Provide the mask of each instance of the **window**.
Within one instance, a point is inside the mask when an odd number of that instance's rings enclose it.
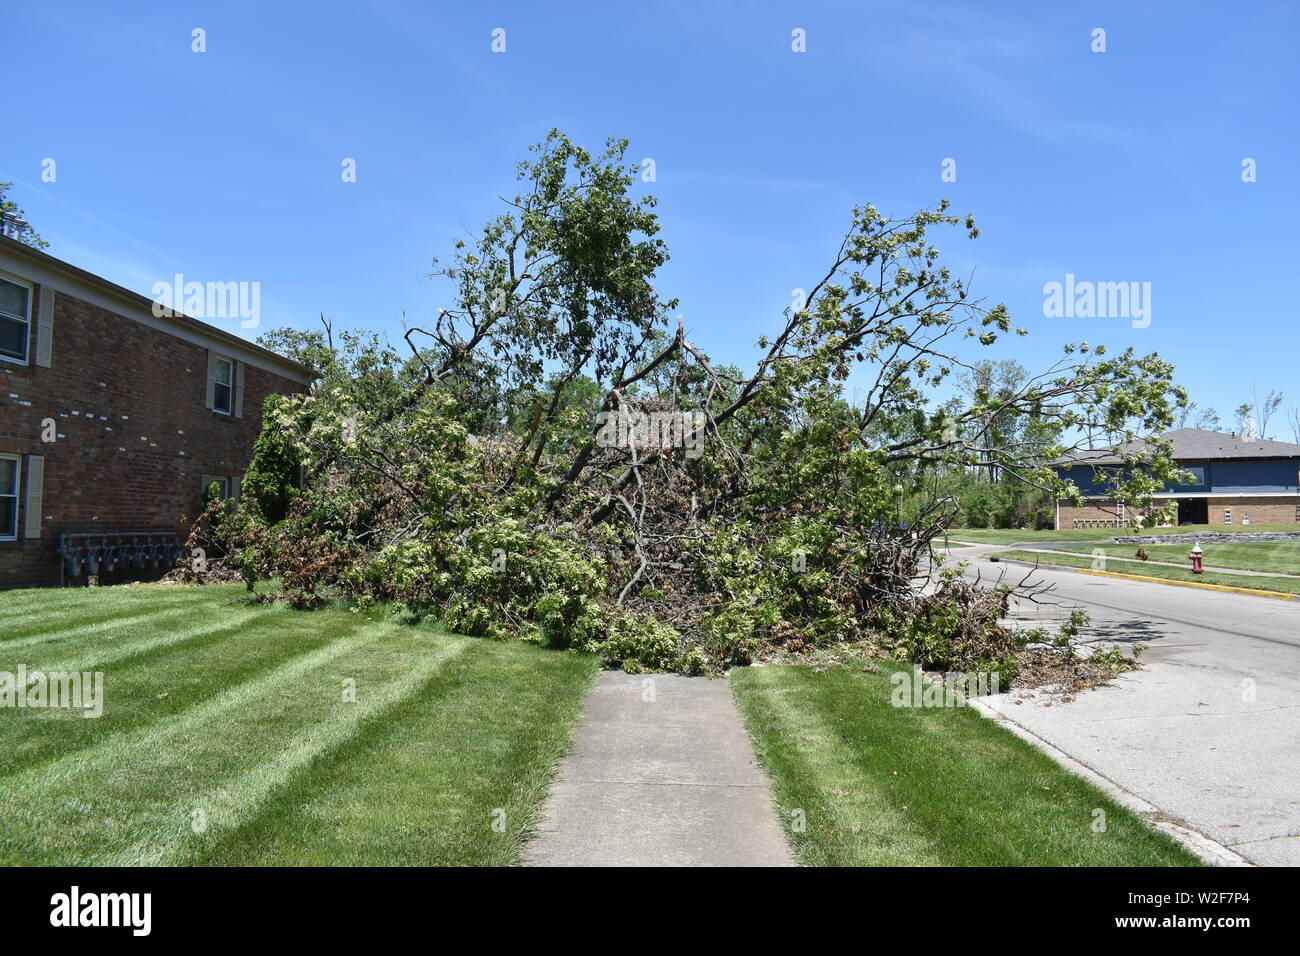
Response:
[[[27,364],[30,326],[30,311],[32,287],[5,277],[0,277],[0,359]]]
[[[232,410],[233,378],[233,364],[230,359],[216,358],[214,365],[213,406],[215,411],[230,415]]]
[[[208,501],[208,492],[212,485],[216,484],[219,490],[216,497],[225,500],[230,498],[230,480],[228,477],[213,475],[205,475],[203,478],[203,498]]]
[[[1205,483],[1205,470],[1204,466],[1191,466],[1184,469],[1192,475],[1188,483],[1191,486],[1203,486]]]
[[[1224,525],[1232,525],[1232,510],[1224,510]]]
[[[20,459],[14,456],[0,456],[0,540],[17,540],[18,501],[20,477],[21,478]]]
[[[205,503],[210,500],[208,494],[210,487],[215,483],[218,487],[217,497],[221,500],[227,500],[234,496],[233,480],[230,476],[208,475],[202,475],[202,497]]]

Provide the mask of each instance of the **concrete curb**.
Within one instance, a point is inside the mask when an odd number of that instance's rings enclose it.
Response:
[[[1232,850],[1183,823],[1168,819],[1157,807],[1062,751],[978,698],[969,698],[954,690],[954,694],[983,717],[992,720],[1048,756],[1064,769],[1086,780],[1122,806],[1136,814],[1154,829],[1164,833],[1181,844],[1209,866],[1249,867],[1254,865]],[[925,677],[933,683],[942,684],[941,677],[926,672]]]
[[[1016,564],[1028,567],[1073,572],[1090,575],[1200,589],[1211,590],[1286,601],[1300,600],[1300,595],[1290,593],[1196,582],[1182,581],[1164,578],[1095,570],[1042,562],[1033,562],[1019,558],[1007,558],[995,555],[999,563]]]

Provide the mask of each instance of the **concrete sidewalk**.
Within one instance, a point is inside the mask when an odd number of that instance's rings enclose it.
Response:
[[[634,676],[613,672],[602,672],[586,699],[573,753],[564,760],[547,803],[538,835],[524,849],[525,863],[536,866],[752,866],[795,865],[772,799],[769,778],[758,765],[726,680],[656,674]]]

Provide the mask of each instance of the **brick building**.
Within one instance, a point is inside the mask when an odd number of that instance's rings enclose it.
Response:
[[[226,332],[183,315],[156,317],[151,300],[4,236],[0,236],[0,588],[84,582],[93,567],[103,583],[161,574],[201,506],[203,489],[214,480],[235,497],[258,433],[263,399],[270,393],[302,392],[312,379],[310,369]],[[64,557],[81,544],[83,561],[74,567]]]
[[[1177,502],[1177,524],[1300,524],[1300,444],[1187,428],[1164,433],[1161,438],[1172,442],[1175,462],[1192,476],[1191,484],[1168,486],[1154,497],[1156,506]],[[1079,507],[1062,500],[1056,503],[1055,529],[1127,526],[1130,522],[1123,506],[1106,496],[1106,475],[1123,462],[1110,450],[1087,451],[1051,464],[1061,476],[1072,480],[1086,497]]]

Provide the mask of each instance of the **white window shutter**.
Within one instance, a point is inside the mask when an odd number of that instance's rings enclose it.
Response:
[[[244,396],[244,362],[234,362],[233,401],[233,415],[238,418],[243,418]]]
[[[230,482],[230,498],[238,502],[241,494],[241,476],[236,475],[231,477]]]
[[[36,365],[43,367],[50,367],[52,363],[53,329],[54,317],[54,303],[55,295],[52,289],[42,285],[39,297],[37,328],[37,336],[35,360]]]
[[[25,525],[24,536],[29,539],[40,537],[43,503],[44,456],[27,456],[25,512]]]
[[[208,409],[214,409],[215,403],[215,393],[216,355],[208,349],[207,358],[206,383],[206,393],[205,404]]]

